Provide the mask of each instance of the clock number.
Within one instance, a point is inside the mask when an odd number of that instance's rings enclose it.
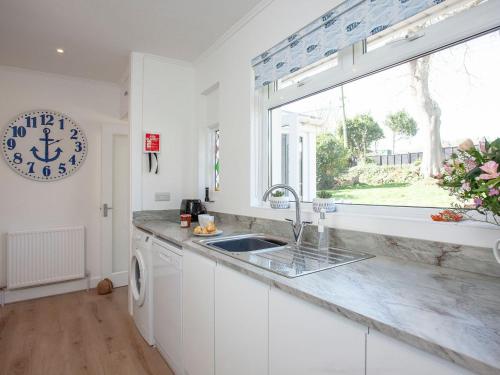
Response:
[[[51,171],[50,166],[46,166],[42,169],[42,173],[45,177],[49,177],[51,175]]]
[[[60,129],[63,130],[64,128],[64,118],[61,118],[59,121]]]
[[[26,133],[26,128],[22,126],[14,126],[12,127],[13,133],[13,137],[25,137]]]
[[[66,173],[66,168],[65,163],[60,163],[59,166],[59,174],[63,174]]]
[[[21,164],[23,160],[22,158],[22,154],[20,153],[15,153],[14,156],[13,162],[16,164]]]
[[[35,163],[33,162],[27,162],[27,164],[29,168],[28,173],[32,174],[33,172],[34,174],[34,169]]]
[[[46,114],[43,114],[39,117],[41,117],[41,125],[54,125],[54,116],[50,114],[44,115]]]
[[[82,143],[80,142],[75,142],[75,152],[81,152],[82,150]]]
[[[73,155],[69,160],[69,162],[72,164],[70,165],[75,165],[76,163],[76,155]]]
[[[11,138],[9,138],[6,143],[7,145],[8,150],[12,150],[16,147],[16,143],[15,139]]]
[[[26,127],[31,128],[36,128],[37,126],[37,117],[27,116],[25,117],[26,121]]]
[[[77,136],[78,132],[76,129],[71,129],[70,131],[72,135],[71,135],[70,139],[75,140],[79,139],[78,138]]]

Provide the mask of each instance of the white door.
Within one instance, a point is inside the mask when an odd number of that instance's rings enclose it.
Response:
[[[242,273],[218,264],[215,271],[215,374],[220,375],[264,375],[268,374],[268,340],[269,286]]]
[[[129,206],[130,183],[129,176],[129,149],[128,128],[126,124],[103,125],[101,136],[101,238],[102,264],[102,278],[107,277],[111,279],[115,287],[123,286],[128,284],[130,237],[130,226],[129,221],[130,217]]]
[[[418,375],[422,374],[429,375],[474,375],[470,371],[444,359],[421,350],[388,336],[374,330],[370,330],[367,339],[367,375],[375,375],[379,374],[390,375]]]
[[[269,375],[276,375],[365,375],[365,340],[367,332],[367,328],[340,315],[291,295],[276,288],[271,288],[269,299]],[[381,375],[386,373],[376,373]]]
[[[183,257],[182,287],[183,319],[182,317],[183,338],[183,355],[184,373],[191,375],[214,375],[214,312],[215,308],[214,303],[214,275],[216,262],[187,250],[184,250]]]
[[[182,364],[182,286],[182,258],[179,254],[182,250],[171,245],[164,243],[153,242],[152,248],[154,269],[153,270],[154,282],[154,310],[153,314],[154,320],[154,329],[155,345],[170,366],[177,375],[183,373]]]

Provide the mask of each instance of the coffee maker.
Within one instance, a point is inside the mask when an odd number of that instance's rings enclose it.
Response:
[[[198,221],[198,215],[204,214],[208,213],[205,207],[202,203],[200,199],[183,199],[181,203],[180,212],[180,214],[190,214],[192,218],[192,221]]]

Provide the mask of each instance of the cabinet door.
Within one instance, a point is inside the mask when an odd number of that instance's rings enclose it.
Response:
[[[337,314],[288,294],[275,288],[271,288],[269,302],[269,370],[270,375],[324,375],[328,374],[357,375],[365,375],[365,344],[367,328],[349,320]]]
[[[408,375],[472,375],[473,373],[450,362],[426,352],[420,350],[400,341],[373,330],[371,330],[367,337],[367,375],[399,375],[403,374]]]
[[[214,375],[214,278],[215,262],[194,253],[186,250],[183,255],[183,284],[182,291],[183,301],[183,362],[186,375]]]
[[[166,244],[164,245],[153,242],[154,272],[154,331],[155,343],[158,349],[172,369],[179,373],[181,369],[182,355],[182,298],[181,293],[182,273],[181,268],[182,260],[181,256],[175,253],[172,247]]]
[[[217,265],[215,276],[215,364],[217,375],[264,375],[268,373],[268,308],[269,286],[250,277],[221,265]]]

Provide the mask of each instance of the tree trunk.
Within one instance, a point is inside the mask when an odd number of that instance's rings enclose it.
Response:
[[[421,165],[421,174],[425,177],[432,177],[440,172],[443,160],[443,156],[440,132],[441,118],[441,111],[439,105],[431,96],[429,85],[430,56],[426,56],[409,62],[413,91],[417,104],[418,122],[426,135],[423,146],[423,155]]]
[[[346,149],[348,148],[347,130],[347,126],[346,121],[347,121],[345,107],[345,101],[344,90],[343,85],[340,86],[341,92],[341,99],[343,115],[343,125],[342,123],[343,129],[343,144]]]

